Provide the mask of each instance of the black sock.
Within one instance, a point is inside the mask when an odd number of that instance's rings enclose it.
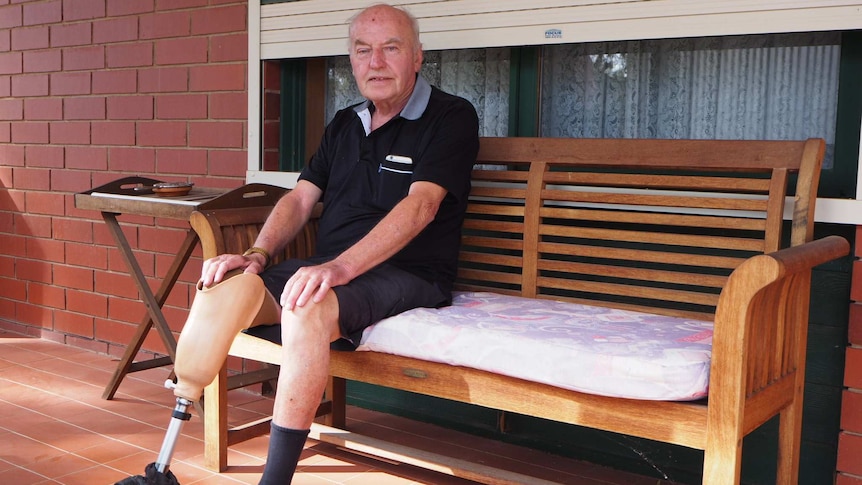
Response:
[[[306,440],[310,430],[298,430],[286,428],[271,423],[271,431],[266,464],[259,485],[286,485],[290,484]]]

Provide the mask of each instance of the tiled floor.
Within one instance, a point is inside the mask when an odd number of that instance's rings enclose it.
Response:
[[[169,369],[154,369],[127,375],[113,401],[102,400],[101,394],[115,367],[115,358],[39,339],[25,338],[0,331],[0,484],[111,484],[125,477],[142,473],[144,466],[157,458],[174,403],[173,394],[162,386]],[[373,437],[397,437],[401,443],[448,453],[539,476],[562,483],[581,484],[656,484],[657,480],[624,473],[378,413],[352,408],[349,413],[351,429]],[[293,484],[299,485],[345,483],[356,485],[419,484],[468,484],[473,482],[405,465],[368,458],[326,444],[309,440]],[[170,466],[181,484],[257,484],[265,461],[268,437],[256,438],[232,448],[227,471],[218,475],[203,468],[202,422],[195,416],[184,427]],[[248,417],[268,412],[272,402],[248,391],[232,391],[230,400],[236,414]]]

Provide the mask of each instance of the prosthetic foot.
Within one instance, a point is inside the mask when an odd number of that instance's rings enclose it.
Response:
[[[231,343],[240,331],[254,325],[279,322],[279,306],[266,289],[262,279],[256,274],[237,272],[218,284],[205,289],[200,283],[187,320],[178,340],[174,368],[177,379],[174,395],[194,402],[200,398],[203,388],[214,379],[226,359]]]

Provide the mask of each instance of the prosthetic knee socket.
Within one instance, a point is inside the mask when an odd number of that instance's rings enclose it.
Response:
[[[240,331],[255,325],[279,322],[279,307],[272,295],[267,291],[262,279],[256,274],[237,272],[215,286],[205,288],[199,283],[187,320],[178,340],[174,369],[178,380],[174,391],[175,396],[194,401],[199,399],[205,386],[211,383],[221,368],[227,356],[231,343]]]

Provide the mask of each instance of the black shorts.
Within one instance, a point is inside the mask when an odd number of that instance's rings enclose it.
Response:
[[[451,304],[451,294],[441,289],[436,285],[393,265],[384,263],[359,276],[347,284],[333,288],[339,305],[339,323],[342,337],[355,347],[359,344],[362,331],[367,327],[387,317],[392,316],[413,308],[422,307],[436,308]],[[260,275],[269,291],[278,302],[288,279],[301,267],[320,264],[328,260],[324,258],[311,258],[307,260],[288,260],[269,268]],[[275,328],[248,329],[250,333],[275,341]],[[280,342],[280,328],[277,333]]]

